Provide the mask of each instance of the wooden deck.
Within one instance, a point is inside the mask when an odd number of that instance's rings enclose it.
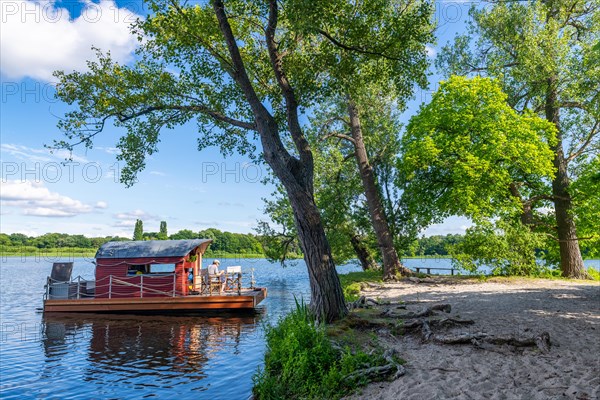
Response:
[[[171,297],[123,298],[60,299],[44,300],[44,313],[50,313],[56,312],[63,313],[67,312],[72,313],[80,312],[87,313],[191,313],[205,311],[234,310],[252,310],[267,296],[267,288],[257,288],[253,289],[242,289],[240,296],[236,294],[214,295],[210,296],[202,295],[194,295]]]

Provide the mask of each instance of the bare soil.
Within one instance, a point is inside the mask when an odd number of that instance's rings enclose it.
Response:
[[[397,334],[384,330],[374,330],[384,347],[393,348],[406,362],[406,373],[392,382],[375,382],[346,399],[388,400],[397,399],[572,399],[584,400],[600,399],[600,286],[599,282],[531,279],[495,279],[485,282],[447,278],[426,278],[379,285],[372,285],[364,289],[362,294],[373,299],[406,305],[407,309],[417,311],[438,304],[446,303],[451,305],[450,318],[474,320],[474,325],[447,328],[443,333],[449,335],[480,333],[496,336],[531,337],[544,332],[549,333],[551,346],[546,354],[534,346],[525,348],[508,345],[491,345],[483,346],[470,344],[448,345],[423,340],[419,335]]]

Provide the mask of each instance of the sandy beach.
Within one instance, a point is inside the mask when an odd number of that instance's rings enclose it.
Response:
[[[365,296],[375,299],[406,303],[409,310],[418,310],[434,304],[447,303],[453,308],[449,316],[476,321],[473,325],[445,329],[446,334],[485,332],[490,335],[512,335],[516,337],[530,337],[545,331],[550,334],[551,348],[545,355],[537,347],[517,348],[508,345],[479,347],[469,344],[455,345],[423,343],[417,335],[393,335],[388,332],[378,332],[380,340],[385,346],[393,347],[406,362],[406,374],[394,381],[373,383],[347,399],[539,399],[600,399],[600,283],[592,282],[527,279],[517,280],[465,281],[429,278],[425,279],[371,286],[362,291]]]

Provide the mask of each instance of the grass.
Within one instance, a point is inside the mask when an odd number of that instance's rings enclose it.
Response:
[[[41,249],[33,246],[3,246],[0,250],[0,256],[5,257],[33,257],[43,259],[69,258],[84,257],[92,258],[96,255],[97,248],[91,248],[63,247],[61,248],[45,248]]]
[[[345,274],[340,274],[339,276],[345,298],[348,303],[359,298],[361,289],[363,284],[371,282],[382,282],[382,272],[375,270],[367,270],[369,271],[353,272]]]
[[[347,339],[352,333],[347,334],[342,346],[333,342],[328,327],[317,322],[306,304],[296,303],[296,309],[283,318],[274,326],[267,326],[266,331],[267,350],[265,356],[264,368],[259,370],[253,377],[254,384],[253,393],[257,399],[338,399],[369,382],[360,373],[350,379],[349,374],[370,366],[386,364],[381,349],[368,353],[362,350],[362,346],[356,346],[356,342]],[[338,334],[336,340],[344,335]],[[340,327],[338,332],[344,329]]]
[[[600,281],[600,271],[590,267],[587,271],[591,278],[596,281]]]

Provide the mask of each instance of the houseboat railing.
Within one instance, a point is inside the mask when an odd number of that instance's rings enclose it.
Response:
[[[175,297],[179,294],[176,289],[177,276],[175,274],[145,275],[134,276],[123,279],[112,275],[96,280],[87,280],[79,276],[69,281],[58,281],[48,277],[45,289],[44,299],[80,299],[93,298],[97,296],[112,298],[117,297],[139,297],[143,298],[145,294],[161,295],[167,297]],[[128,288],[133,295],[129,296],[118,289]],[[139,277],[139,283],[129,282],[125,279]],[[155,279],[161,278],[163,282],[152,282]],[[165,287],[170,287],[172,290],[164,290]]]
[[[165,291],[153,288],[151,283],[144,283],[144,275],[140,275],[140,284],[137,284],[130,282],[125,281],[114,276],[110,275],[110,279],[109,298],[111,298],[112,294],[112,288],[115,287],[122,286],[134,288],[139,290],[139,297],[143,298],[144,292],[148,293],[152,293],[164,295],[170,297],[175,297],[177,294],[175,287],[176,283],[176,275],[172,274],[172,291]],[[152,276],[146,276],[146,279],[157,278]],[[157,277],[165,278],[168,275],[161,275]]]
[[[93,298],[95,294],[95,281],[85,279],[80,276],[78,276],[70,281],[63,281],[55,280],[50,277],[47,278],[45,289],[44,299],[78,299]]]

